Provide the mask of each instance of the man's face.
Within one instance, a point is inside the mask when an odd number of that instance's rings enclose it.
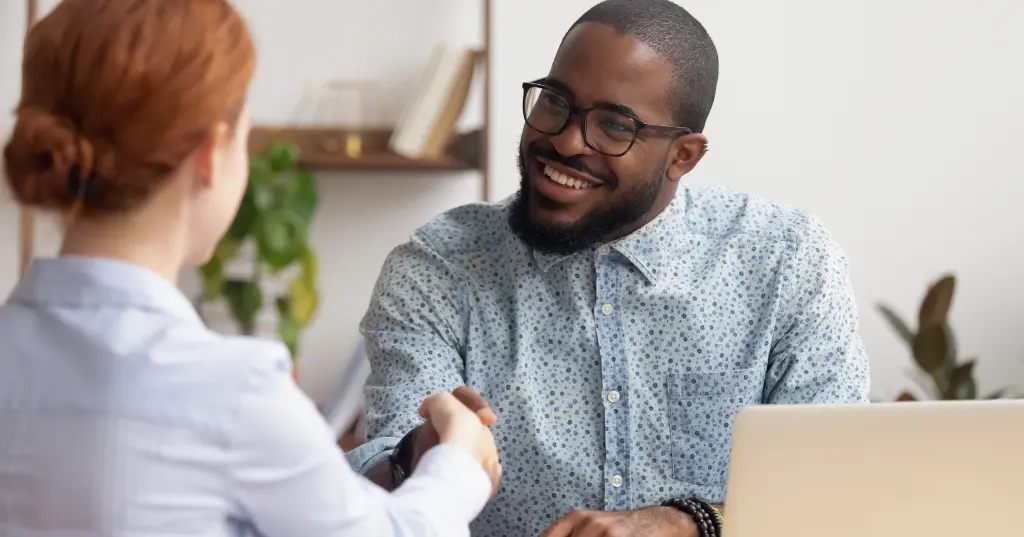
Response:
[[[637,229],[658,214],[672,200],[676,187],[676,180],[668,180],[667,173],[674,150],[674,138],[641,130],[631,148],[623,156],[607,156],[585,143],[580,118],[576,115],[563,131],[549,136],[524,124],[519,156],[521,190],[511,209],[509,222],[515,232],[525,243],[541,251],[568,254],[601,242],[621,237]],[[602,24],[585,23],[576,27],[566,38],[556,56],[548,76],[540,82],[555,89],[573,105],[580,108],[598,107],[625,110],[646,123],[673,125],[672,104],[668,99],[672,72],[670,65],[647,46]],[[593,129],[588,127],[588,138],[595,146]]]

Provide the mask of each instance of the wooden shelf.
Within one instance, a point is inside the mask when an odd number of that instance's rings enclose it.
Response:
[[[303,152],[299,162],[312,169],[368,172],[381,171],[435,173],[448,171],[475,170],[479,171],[481,185],[480,192],[483,201],[490,201],[490,185],[488,169],[489,148],[488,143],[491,108],[491,52],[493,0],[483,0],[483,36],[482,61],[483,125],[480,131],[459,137],[453,143],[450,152],[452,156],[435,159],[408,159],[386,150],[389,131],[380,131],[367,138],[375,138],[379,144],[372,148],[364,139],[364,155],[358,159],[348,158],[342,155],[325,151],[317,140],[325,133],[324,129],[261,127],[254,128],[250,135],[249,149],[254,152],[261,152],[275,139],[294,140]],[[34,255],[35,225],[35,211],[22,206],[20,222],[19,274],[23,272]],[[38,0],[26,0],[27,28],[35,22],[39,11]]]
[[[476,144],[476,136],[472,134],[458,136],[450,146],[450,155],[434,158],[408,158],[390,151],[386,146],[391,133],[387,130],[362,131],[358,133],[362,141],[362,155],[355,159],[343,153],[344,142],[348,133],[326,128],[285,127],[254,127],[250,134],[249,149],[252,154],[262,152],[274,141],[285,141],[295,144],[300,150],[300,165],[315,170],[358,171],[402,171],[426,173],[433,172],[479,170],[480,166],[471,149],[467,153],[467,144]]]

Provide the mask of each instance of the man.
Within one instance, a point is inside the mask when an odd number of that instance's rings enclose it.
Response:
[[[820,223],[802,212],[724,190],[681,188],[680,181],[705,155],[707,139],[701,134],[713,103],[718,75],[717,50],[702,26],[680,7],[666,0],[609,0],[592,7],[566,34],[546,78],[524,84],[524,125],[519,156],[522,188],[510,202],[459,207],[426,225],[387,259],[362,326],[373,370],[367,385],[369,442],[350,454],[353,464],[386,486],[395,486],[437,436],[419,425],[415,407],[424,395],[466,384],[482,392],[499,417],[494,430],[504,470],[500,492],[473,525],[474,536],[485,537],[569,536],[632,535],[709,535],[706,509],[695,513],[693,505],[720,504],[724,496],[733,420],[740,408],[754,404],[867,402],[868,366],[857,331],[857,316],[844,255]]]

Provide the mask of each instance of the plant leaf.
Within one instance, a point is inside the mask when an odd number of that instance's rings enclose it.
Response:
[[[233,237],[225,235],[217,245],[211,257],[199,270],[203,283],[203,299],[208,301],[215,300],[222,292],[224,281],[224,266],[237,252],[239,244]]]
[[[956,280],[953,275],[946,275],[934,283],[928,290],[921,304],[919,312],[919,326],[931,325],[941,325],[946,324],[954,293]]]
[[[903,391],[896,399],[897,402],[906,402],[917,401],[917,399],[914,395],[907,391]]]
[[[223,261],[212,257],[211,260],[199,268],[202,282],[202,299],[206,301],[211,301],[216,299],[221,294],[223,287],[224,277]]]
[[[287,142],[279,141],[275,141],[268,146],[266,153],[267,157],[270,163],[270,169],[274,172],[279,172],[294,168],[299,156],[299,150],[295,145]]]
[[[289,291],[291,300],[290,314],[296,321],[300,327],[306,327],[313,317],[318,307],[318,294],[313,282],[302,273],[291,282]]]
[[[890,326],[908,345],[913,346],[914,334],[907,324],[890,308],[883,304],[878,304],[876,307],[883,316],[888,322]]]
[[[231,237],[237,242],[241,242],[250,233],[258,215],[253,196],[253,182],[250,180],[231,225],[225,235]]]
[[[317,207],[318,199],[318,189],[316,181],[313,175],[305,171],[297,170],[292,176],[285,189],[282,202],[282,208],[289,210],[302,220],[308,224],[312,219]]]
[[[277,198],[275,177],[271,175],[264,177],[256,175],[251,175],[247,191],[252,196],[252,203],[256,210],[257,216],[275,208]]]
[[[224,283],[223,291],[231,312],[239,325],[240,331],[244,334],[250,335],[254,333],[256,316],[262,305],[262,292],[257,282],[245,280],[228,279]]]
[[[972,359],[965,362],[955,367],[949,377],[948,388],[946,391],[946,399],[965,399],[969,398],[964,396],[972,393],[973,391],[976,396],[976,388],[971,388],[968,384],[974,384],[973,371],[976,361]]]
[[[298,260],[308,248],[306,242],[308,229],[303,222],[287,211],[276,211],[264,215],[256,224],[256,237],[260,259],[275,273],[287,267]]]
[[[976,382],[972,377],[960,386],[959,390],[953,393],[953,399],[958,400],[972,400],[977,399],[977,387]]]
[[[933,376],[942,368],[947,351],[946,329],[943,324],[922,325],[915,338],[913,344],[913,356],[919,367]]]
[[[277,307],[279,315],[278,334],[282,341],[288,348],[294,361],[297,358],[298,348],[298,342],[301,329],[299,324],[290,312],[292,307],[289,299],[283,297],[277,299]]]
[[[957,364],[957,357],[958,353],[957,342],[954,331],[947,322],[945,325],[945,330],[947,345],[947,350],[945,358],[945,367],[948,367],[950,374]]]
[[[1005,389],[1000,389],[985,396],[984,399],[994,400],[995,399],[1002,399],[1005,394],[1007,390]]]
[[[312,249],[308,248],[303,252],[302,261],[302,273],[303,277],[308,279],[311,285],[315,287],[315,283],[318,277],[318,257]]]

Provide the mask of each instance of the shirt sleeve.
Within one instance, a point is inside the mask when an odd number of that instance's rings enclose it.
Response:
[[[265,537],[312,536],[324,537],[361,536],[469,536],[469,524],[481,511],[488,500],[491,488],[489,477],[468,452],[451,445],[438,446],[426,453],[416,471],[399,489],[389,494],[353,470],[337,447],[330,429],[309,399],[301,392],[288,375],[275,371],[260,380],[260,387],[244,397],[235,434],[229,452],[231,456],[231,477],[240,518],[252,524]]]
[[[349,462],[363,473],[386,457],[403,436],[421,423],[417,411],[424,398],[430,394],[452,390],[464,383],[463,341],[465,282],[459,282],[454,270],[420,235],[392,251],[385,263],[374,290],[369,308],[361,324],[371,371],[365,386],[367,443],[349,453]]]
[[[869,381],[868,361],[858,330],[858,313],[849,276],[849,266],[844,253],[819,220],[804,216],[782,275],[784,293],[782,297],[777,336],[774,341],[765,383],[765,399],[767,403],[859,403],[868,401]]]

